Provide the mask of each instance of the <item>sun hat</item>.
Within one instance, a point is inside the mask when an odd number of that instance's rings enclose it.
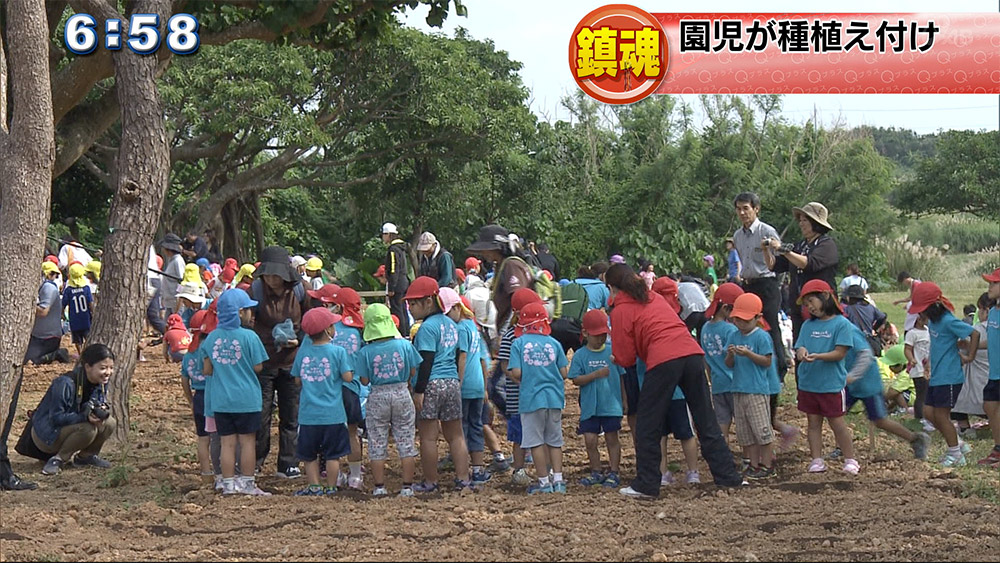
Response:
[[[175,233],[167,233],[160,242],[159,245],[161,248],[173,251],[179,253],[183,251],[183,249],[181,245],[182,241]]]
[[[270,246],[263,249],[259,257],[260,264],[254,273],[255,277],[260,277],[266,275],[275,275],[280,277],[286,282],[290,282],[297,281],[299,278],[297,273],[290,263],[290,259],[287,251],[284,247],[278,246]]]
[[[312,298],[318,300],[323,303],[328,304],[336,303],[336,296],[342,288],[338,284],[324,284],[319,290],[307,290],[307,294]]]
[[[437,295],[439,290],[438,285],[436,280],[427,276],[419,276],[410,284],[403,300],[410,300],[419,299],[431,296]]]
[[[320,333],[341,320],[341,316],[333,313],[324,307],[314,307],[306,312],[302,317],[300,325],[303,331],[308,335],[314,335]]]
[[[582,319],[582,327],[588,334],[593,335],[608,334],[609,330],[608,323],[608,316],[600,309],[592,309],[585,313]]]
[[[924,311],[931,305],[935,303],[941,303],[952,312],[955,310],[953,305],[949,300],[944,297],[941,289],[936,283],[924,281],[915,287],[912,294],[911,305],[908,312],[911,314],[918,314]]]
[[[386,338],[399,338],[400,334],[393,320],[393,317],[388,307],[381,303],[374,303],[366,308],[364,315],[364,321],[365,327],[363,333],[363,338],[366,342]]]
[[[202,304],[205,302],[206,298],[200,287],[194,285],[186,282],[177,285],[176,297],[186,299],[196,304]]]
[[[750,293],[744,293],[735,299],[733,306],[731,317],[748,321],[753,320],[762,313],[762,301],[757,295]]]
[[[819,224],[829,229],[833,230],[833,227],[829,224],[828,219],[829,213],[827,209],[823,204],[816,202],[810,202],[801,207],[793,207],[793,215],[804,214]]]
[[[547,313],[542,303],[529,303],[522,308],[518,314],[518,321],[515,327],[515,337],[519,337],[527,333],[536,333],[546,335],[551,334],[551,330]]]
[[[83,287],[87,285],[86,274],[86,270],[80,263],[75,263],[70,266],[68,271],[69,277],[67,283],[70,287],[79,288]],[[47,261],[45,264],[49,264]]]
[[[886,351],[883,357],[885,364],[889,366],[900,365],[904,365],[908,363],[904,352],[904,344],[897,344]]]
[[[382,234],[398,234],[398,231],[396,225],[390,222],[383,223],[382,230],[381,229]]]
[[[47,276],[56,273],[56,274],[60,273],[59,267],[51,262],[46,261],[41,264],[43,275]]]
[[[726,282],[719,286],[714,294],[713,299],[705,313],[705,316],[710,319],[716,314],[719,305],[734,305],[736,299],[741,295],[745,293],[743,289],[737,284],[730,282]]]
[[[472,253],[490,250],[503,250],[509,243],[509,231],[501,226],[494,224],[482,226],[478,233],[476,242],[470,245],[465,249],[467,253]]]
[[[432,249],[438,242],[434,234],[430,232],[425,232],[421,234],[417,247],[417,250],[423,252]]]

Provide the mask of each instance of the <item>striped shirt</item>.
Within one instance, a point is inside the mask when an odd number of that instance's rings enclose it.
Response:
[[[733,236],[733,240],[735,248],[739,254],[742,264],[742,279],[749,280],[765,277],[772,277],[776,275],[766,266],[761,245],[763,240],[768,238],[777,239],[780,243],[780,238],[777,232],[772,226],[755,219],[749,228],[743,227],[736,230]]]
[[[519,411],[519,397],[520,387],[518,382],[514,381],[508,376],[505,375],[504,386],[505,392],[506,412],[512,414],[517,414]],[[509,326],[503,334],[497,356],[499,362],[509,361],[511,346],[514,340],[514,328]]]

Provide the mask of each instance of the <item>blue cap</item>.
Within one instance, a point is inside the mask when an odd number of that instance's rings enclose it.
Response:
[[[239,289],[231,289],[223,292],[218,299],[217,306],[217,312],[220,317],[226,313],[238,312],[241,309],[257,306],[258,302],[250,298],[246,291]]]
[[[203,257],[202,258],[198,258],[195,262],[199,267],[206,268],[206,269],[210,267],[210,263],[208,259]]]

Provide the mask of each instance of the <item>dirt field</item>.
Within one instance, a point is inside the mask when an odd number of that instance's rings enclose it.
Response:
[[[585,489],[575,482],[587,471],[583,439],[575,435],[576,391],[567,391],[565,471],[570,482],[569,494],[528,497],[502,474],[474,494],[447,493],[412,499],[378,499],[350,491],[335,498],[297,498],[290,494],[304,483],[274,478],[274,451],[260,485],[276,494],[270,498],[222,497],[200,485],[195,457],[195,437],[176,368],[153,358],[136,372],[133,397],[133,440],[128,449],[112,444],[105,453],[120,469],[69,469],[54,477],[40,475],[40,464],[11,452],[16,472],[40,483],[37,492],[0,492],[0,560],[359,560],[565,560],[652,561],[720,559],[744,561],[859,560],[1000,560],[1000,509],[995,501],[1000,481],[997,470],[969,468],[950,473],[912,459],[907,445],[880,434],[873,452],[863,420],[852,417],[863,471],[855,478],[834,470],[816,476],[805,472],[809,456],[803,440],[779,458],[777,479],[737,490],[720,490],[710,484],[673,486],[656,501],[632,501],[609,489]],[[35,406],[60,367],[29,368],[10,445],[17,441],[26,410]],[[631,436],[625,431],[624,478],[634,475]],[[806,421],[792,406],[782,406],[782,417],[802,427]],[[972,461],[988,451],[988,434],[981,430]],[[133,468],[127,483],[112,486],[111,477],[123,475],[122,466]],[[935,460],[943,449],[938,436],[930,455]],[[671,462],[680,461],[679,447],[672,441]],[[390,492],[398,490],[398,473],[389,479]],[[707,468],[702,466],[702,479],[710,482]],[[450,482],[452,475],[444,472],[441,482]]]

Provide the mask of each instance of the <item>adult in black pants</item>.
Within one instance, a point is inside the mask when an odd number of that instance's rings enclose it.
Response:
[[[407,261],[407,243],[399,237],[398,230],[394,223],[385,223],[382,228],[382,240],[388,247],[385,263],[386,293],[391,314],[395,315],[399,320],[399,330],[401,334],[409,334],[409,317],[404,298],[409,285]]]
[[[23,480],[14,473],[8,456],[8,441],[13,421],[15,417],[23,376],[23,370],[18,376],[11,399],[9,410],[5,419],[0,437],[0,490],[32,490],[37,488],[37,484]]]
[[[626,264],[615,264],[606,272],[605,279],[612,296],[611,324],[614,362],[624,367],[634,366],[639,358],[648,366],[639,398],[636,416],[636,477],[629,486],[619,490],[624,495],[637,498],[654,498],[659,495],[660,483],[661,439],[674,389],[679,385],[684,392],[701,446],[702,455],[708,464],[716,484],[720,486],[738,486],[743,482],[718,424],[712,403],[703,360],[704,353],[674,310],[662,296],[647,289],[645,282]]]
[[[753,192],[744,192],[736,196],[734,204],[737,215],[742,225],[733,235],[733,242],[742,262],[742,269],[739,281],[746,292],[753,293],[761,299],[763,306],[763,316],[770,328],[770,334],[775,352],[779,375],[783,381],[787,370],[787,366],[778,318],[778,313],[781,306],[781,293],[778,279],[765,260],[764,247],[773,243],[780,245],[780,238],[773,226],[758,220],[761,204],[759,197]]]

